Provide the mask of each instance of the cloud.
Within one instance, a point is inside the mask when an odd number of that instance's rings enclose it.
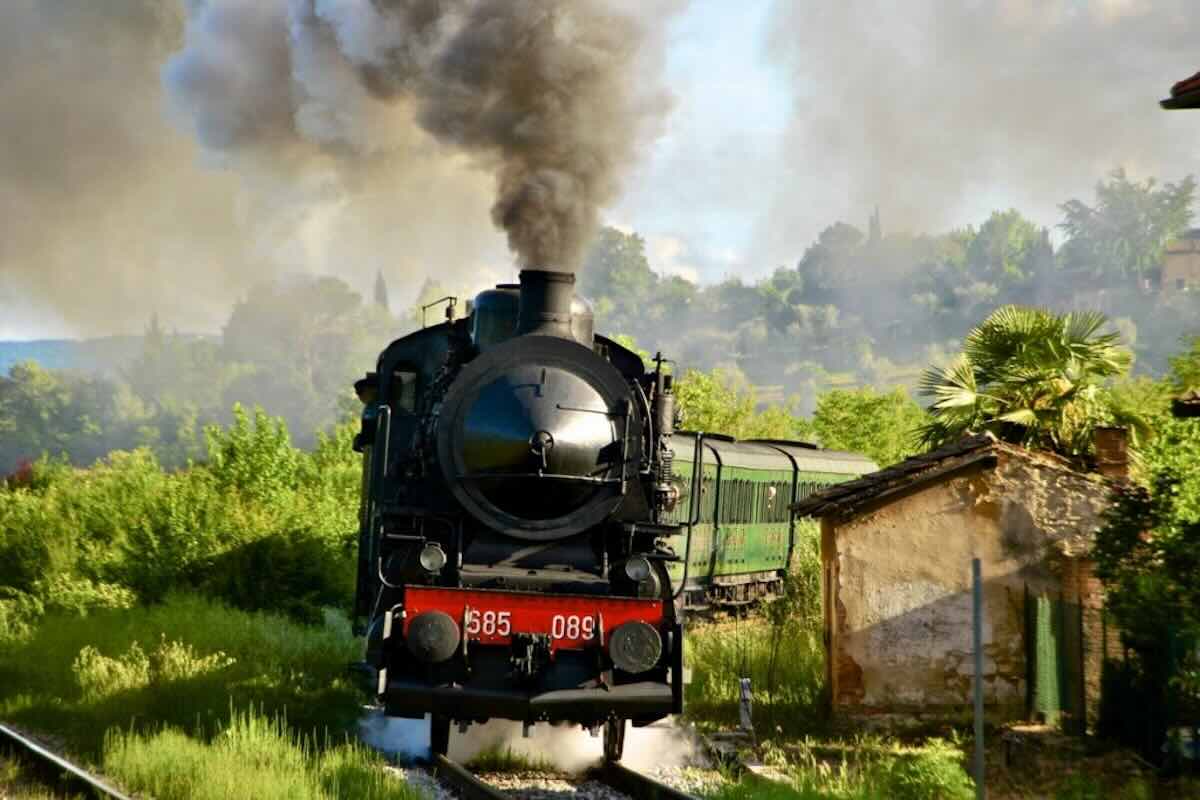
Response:
[[[840,3],[802,4],[777,0],[771,54],[791,75],[793,113],[782,151],[789,154],[776,176],[754,240],[761,261],[795,257],[823,226],[837,219],[864,220],[874,204],[880,205],[886,229],[930,230],[979,219],[989,211],[987,198],[998,196],[1051,225],[1058,221],[1057,204],[1075,195],[1089,194],[1093,183],[1115,166],[1137,164],[1147,173],[1174,180],[1198,168],[1196,119],[1162,112],[1156,103],[1172,82],[1200,66],[1195,44],[1194,4],[1185,0],[1112,0],[1084,3],[1062,0],[983,0],[976,2],[849,0]]]
[[[681,237],[666,235],[650,235],[646,237],[648,259],[652,268],[661,275],[672,275],[681,277],[689,281],[696,282],[700,279],[700,268],[690,261],[688,244]]]

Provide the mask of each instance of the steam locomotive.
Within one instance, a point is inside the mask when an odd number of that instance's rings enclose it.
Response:
[[[519,281],[479,293],[466,317],[428,327],[392,342],[355,389],[365,408],[354,448],[364,454],[355,617],[367,640],[364,668],[388,716],[431,717],[432,751],[447,752],[452,720],[463,726],[490,718],[574,723],[602,733],[605,758],[621,759],[627,721],[641,726],[683,710],[683,614],[686,606],[748,602],[775,589],[789,561],[798,530],[789,505],[807,490],[872,470],[867,460],[792,442],[735,442],[727,437],[677,432],[672,379],[659,356],[650,371],[637,354],[594,331],[591,309],[575,293],[571,273],[526,269]]]

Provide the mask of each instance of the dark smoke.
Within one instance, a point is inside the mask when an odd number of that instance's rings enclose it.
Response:
[[[503,239],[489,222],[491,178],[416,126],[411,102],[381,102],[367,91],[359,71],[342,54],[330,25],[296,27],[322,37],[311,47],[291,47],[287,2],[192,3],[175,0],[16,0],[0,3],[0,231],[0,336],[140,333],[155,312],[168,329],[216,333],[229,316],[230,308],[253,284],[290,274],[337,275],[362,292],[382,271],[400,307],[412,301],[424,278],[433,275],[458,294],[510,276]],[[176,84],[165,92],[163,66],[184,47],[188,25],[188,75],[197,85]],[[200,118],[210,122],[199,142],[182,127]]]
[[[197,0],[190,7],[185,46],[166,68],[166,83],[177,108],[189,117],[202,145],[241,164],[290,163],[325,157],[342,164],[380,157],[403,163],[421,156],[422,132],[441,148],[462,153],[494,177],[496,195],[490,214],[522,264],[575,267],[596,225],[600,208],[617,196],[621,176],[668,105],[654,81],[646,79],[651,13],[661,30],[661,11],[678,3],[620,4],[596,0],[317,0]]]

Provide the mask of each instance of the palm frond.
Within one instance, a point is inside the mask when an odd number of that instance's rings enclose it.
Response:
[[[945,409],[974,406],[979,402],[980,396],[977,390],[975,375],[971,365],[965,357],[961,356],[946,367],[933,366],[923,372],[918,384],[920,395],[935,399],[931,407],[935,409]]]
[[[1020,425],[1026,427],[1033,427],[1037,425],[1039,421],[1037,412],[1031,408],[1020,408],[998,415],[995,419],[1005,422]]]
[[[919,385],[921,394],[933,400],[929,410],[933,418],[920,432],[924,444],[934,445],[955,439],[970,430],[989,429],[1004,440],[1053,449],[1068,455],[1079,455],[1091,448],[1091,428],[1112,413],[1100,381],[1126,372],[1133,359],[1104,314],[1092,311],[1058,315],[1044,309],[1005,305],[996,310],[966,336],[962,355],[947,367],[931,367],[923,373]]]

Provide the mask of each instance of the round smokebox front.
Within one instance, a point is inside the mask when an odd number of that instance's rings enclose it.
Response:
[[[621,498],[621,465],[623,458],[635,470],[639,458],[640,422],[625,415],[635,413],[620,373],[589,350],[573,342],[556,337],[528,336],[509,341],[478,357],[461,372],[447,396],[438,435],[439,460],[456,497],[476,518],[498,531],[523,539],[546,540],[570,536],[599,522],[615,509]]]

